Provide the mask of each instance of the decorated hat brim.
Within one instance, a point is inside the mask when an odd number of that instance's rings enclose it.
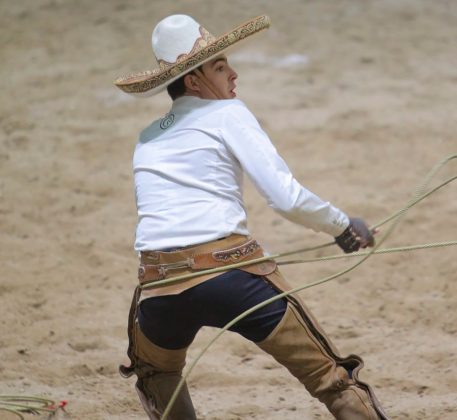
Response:
[[[114,83],[118,87],[125,92],[137,96],[151,96],[165,89],[169,84],[208,61],[221,54],[237,43],[269,27],[270,25],[270,19],[267,15],[262,15],[254,18],[210,42],[207,46],[181,60],[165,69],[158,69],[143,72],[118,78]]]

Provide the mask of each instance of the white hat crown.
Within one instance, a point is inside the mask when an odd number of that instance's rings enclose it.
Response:
[[[161,68],[166,67],[186,58],[197,49],[204,48],[210,42],[217,39],[212,35],[190,16],[179,14],[177,15],[172,15],[164,19],[157,24],[152,34],[152,48],[155,56]]]

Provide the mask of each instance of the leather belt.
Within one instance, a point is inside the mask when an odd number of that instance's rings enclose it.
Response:
[[[250,239],[241,244],[227,249],[217,249],[218,241],[211,243],[213,251],[204,251],[208,249],[208,244],[184,249],[174,252],[149,251],[141,252],[141,262],[138,272],[138,277],[140,284],[148,282],[161,280],[166,278],[170,271],[197,271],[219,267],[251,259],[262,257],[263,253],[262,249],[256,240]],[[148,262],[157,262],[155,265]]]

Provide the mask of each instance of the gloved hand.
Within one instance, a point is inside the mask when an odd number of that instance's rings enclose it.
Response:
[[[345,253],[350,253],[358,251],[360,248],[373,247],[375,242],[374,236],[370,231],[364,220],[360,218],[350,218],[350,223],[343,233],[335,238],[336,242]]]

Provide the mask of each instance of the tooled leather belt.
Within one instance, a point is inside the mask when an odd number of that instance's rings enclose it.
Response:
[[[161,280],[167,278],[170,271],[177,270],[187,270],[196,271],[220,267],[231,264],[256,258],[263,256],[262,249],[256,240],[252,239],[242,244],[231,248],[221,250],[217,250],[210,252],[198,253],[198,247],[191,249],[182,251],[183,256],[182,260],[168,263],[148,264],[143,263],[139,265],[138,276],[140,284],[148,282]],[[149,259],[155,259],[159,261],[162,259],[167,259],[167,253],[153,251],[142,253]]]

